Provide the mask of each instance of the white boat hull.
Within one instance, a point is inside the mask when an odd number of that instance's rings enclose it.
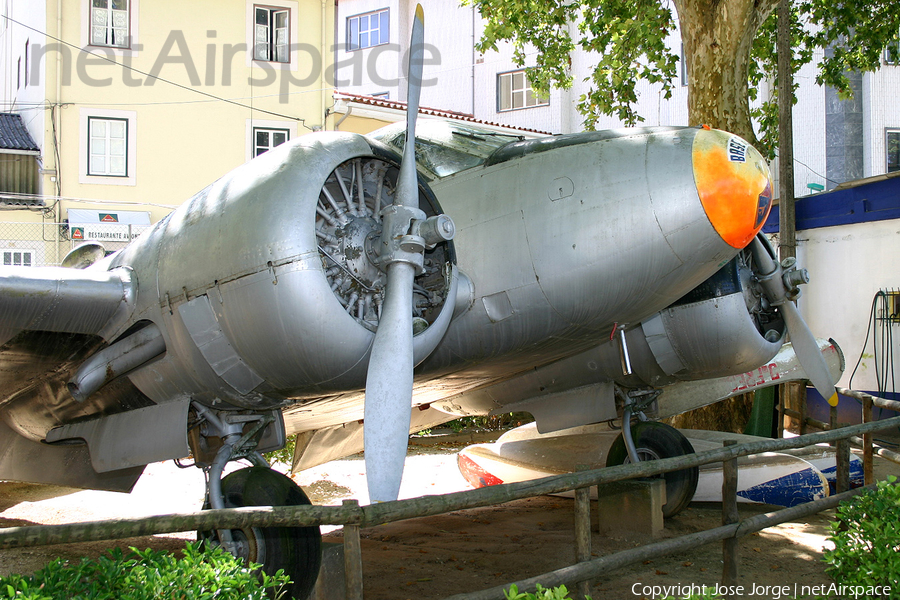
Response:
[[[475,487],[525,481],[574,471],[578,464],[598,468],[606,465],[606,454],[619,432],[602,425],[581,427],[551,434],[539,434],[532,423],[505,433],[496,443],[471,445],[459,453],[458,462],[461,473]],[[834,490],[835,454],[833,448],[818,446],[777,453],[766,453],[741,457],[738,461],[738,502],[791,506],[825,497]],[[712,463],[701,467],[698,487],[693,500],[719,502],[722,498],[722,463]],[[697,452],[721,447],[724,439],[736,439],[740,442],[757,441],[765,438],[725,433],[694,430],[682,430]],[[851,455],[851,485],[862,485],[862,466],[859,458]]]

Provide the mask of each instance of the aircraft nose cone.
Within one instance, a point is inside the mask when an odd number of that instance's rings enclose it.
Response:
[[[773,194],[770,174],[766,161],[759,152],[743,139],[723,131],[704,128],[697,133],[692,146],[692,160],[695,182],[701,203],[712,225],[725,242],[736,248],[744,248],[762,228],[771,208]]]

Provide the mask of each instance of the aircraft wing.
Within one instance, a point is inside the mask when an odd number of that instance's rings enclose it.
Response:
[[[87,445],[50,445],[43,442],[48,429],[58,423],[87,418],[97,414],[109,413],[152,403],[124,378],[89,402],[77,402],[66,390],[68,376],[88,357],[106,345],[106,339],[130,312],[131,284],[129,272],[123,268],[112,271],[55,267],[2,267],[0,271],[0,383],[3,393],[0,399],[0,471],[4,478],[60,485],[127,491],[133,487],[143,468],[118,469],[101,475],[91,469]],[[47,378],[47,373],[57,373],[58,377]]]
[[[104,337],[110,333],[108,326],[114,322],[117,315],[126,316],[131,295],[131,283],[129,273],[126,269],[117,269],[112,271],[75,269],[60,267],[35,268],[31,267],[3,267],[0,271],[0,345],[7,343],[22,331],[40,331],[73,334],[92,334]]]

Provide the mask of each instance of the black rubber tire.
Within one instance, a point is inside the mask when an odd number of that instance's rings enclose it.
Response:
[[[269,575],[282,568],[292,581],[287,591],[294,600],[306,600],[311,592],[318,576],[321,563],[321,534],[318,526],[308,527],[274,527],[231,530],[235,540],[243,541],[247,556],[241,556],[246,560],[262,564],[262,570]],[[266,467],[249,467],[231,473],[222,479],[222,490],[226,507],[263,506],[285,506],[308,505],[312,504],[301,488],[285,475]],[[216,539],[215,532],[199,532],[198,538],[210,540]],[[263,544],[263,560],[257,560],[259,554],[255,546],[258,542]],[[208,501],[203,508],[209,508]]]
[[[694,453],[693,447],[684,435],[675,428],[660,422],[645,421],[633,424],[631,429],[634,442],[639,455],[644,454],[650,456],[641,456],[641,460],[669,458]],[[667,518],[675,515],[685,508],[692,499],[696,490],[699,478],[699,467],[694,467],[664,474],[666,482],[666,502],[663,508],[663,516]],[[606,463],[607,467],[616,466],[630,462],[623,435],[620,433],[609,450]]]

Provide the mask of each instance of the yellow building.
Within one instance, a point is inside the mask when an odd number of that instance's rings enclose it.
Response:
[[[109,250],[117,248],[186,199],[233,168],[285,140],[330,126],[325,117],[334,100],[328,81],[334,54],[334,0],[18,0],[3,2],[0,29],[0,86],[3,92],[1,112],[18,114],[41,153],[16,160],[37,160],[37,194],[0,193],[0,250],[4,264],[56,264],[81,239],[98,238]]]

